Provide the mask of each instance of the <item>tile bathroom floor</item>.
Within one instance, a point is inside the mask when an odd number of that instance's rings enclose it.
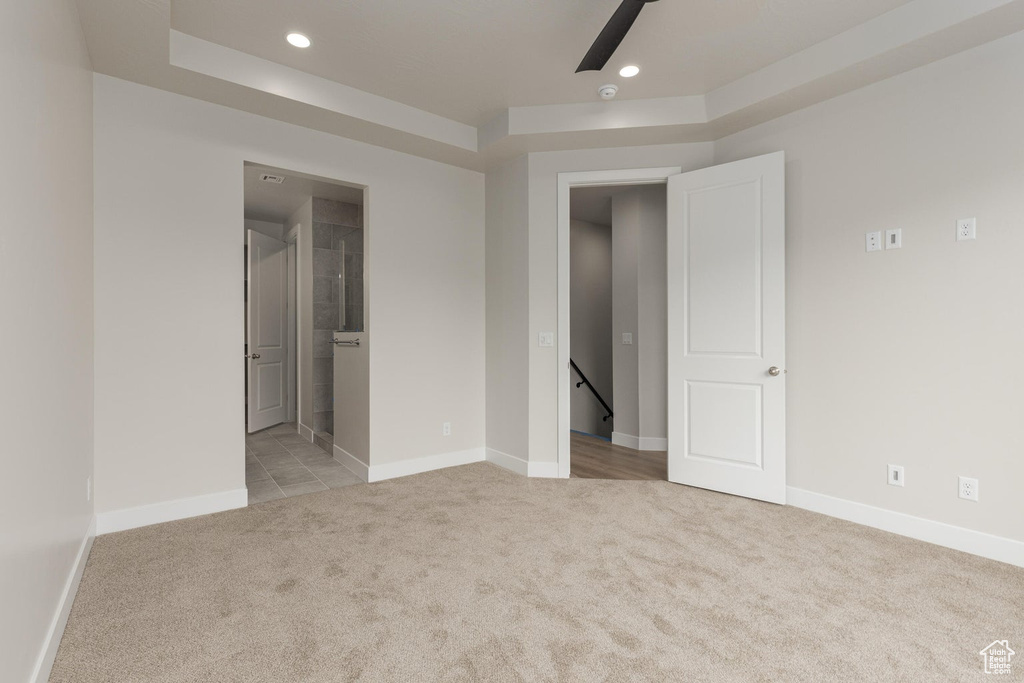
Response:
[[[294,423],[284,423],[246,436],[246,482],[250,505],[277,499],[362,483],[360,479],[318,446],[307,441],[298,434]]]

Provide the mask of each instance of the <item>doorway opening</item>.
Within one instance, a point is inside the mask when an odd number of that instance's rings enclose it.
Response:
[[[246,162],[243,167],[244,188],[245,320],[246,479],[250,503],[323,490],[361,482],[347,462],[335,458],[339,441],[366,442],[362,424],[338,418],[336,405],[368,404],[368,385],[337,367],[336,351],[344,334],[365,332],[367,316],[363,265],[364,243],[365,188],[289,170]]]
[[[570,476],[584,478],[660,480],[667,479],[666,294],[665,252],[666,244],[666,192],[664,183],[614,185],[592,185],[570,188],[570,243],[569,247],[570,297]]]
[[[783,151],[682,173],[680,167],[559,173],[557,179],[558,364],[557,457],[559,477],[569,477],[571,468],[571,318],[571,192],[578,187],[658,184],[666,186],[664,260],[665,299],[655,304],[665,310],[667,413],[665,440],[669,481],[776,503],[786,502],[785,394],[785,159]],[[624,433],[624,415],[615,401],[613,436]],[[635,280],[639,283],[650,274],[643,267]],[[632,339],[623,337],[614,344],[628,345]]]

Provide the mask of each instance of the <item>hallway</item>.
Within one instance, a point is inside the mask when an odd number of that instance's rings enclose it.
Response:
[[[576,432],[570,434],[571,456],[571,477],[598,479],[633,480],[667,480],[667,453],[659,451],[640,451],[612,444],[608,441]]]

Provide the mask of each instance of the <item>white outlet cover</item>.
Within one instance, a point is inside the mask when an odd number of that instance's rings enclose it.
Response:
[[[539,347],[554,347],[554,332],[540,332],[539,335]]]
[[[956,241],[976,240],[976,218],[959,219],[957,222]]]
[[[958,479],[958,494],[959,498],[979,502],[979,483],[977,479],[960,476]]]
[[[888,467],[888,484],[892,486],[905,487],[905,478],[903,466],[893,465],[889,464]]]
[[[882,251],[882,231],[873,231],[865,233],[865,248],[866,252]]]
[[[442,426],[442,435],[447,436],[451,435],[451,422],[445,422]]]
[[[890,229],[885,232],[885,250],[898,249],[902,247],[902,242],[901,229]]]
[[[632,333],[622,333],[622,345],[632,345],[633,342]]]

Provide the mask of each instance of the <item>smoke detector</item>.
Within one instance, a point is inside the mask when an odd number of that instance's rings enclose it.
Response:
[[[616,95],[618,90],[618,86],[614,84],[607,84],[602,86],[598,89],[598,93],[602,100],[612,100]]]
[[[259,176],[261,181],[279,184],[283,183],[285,178],[282,176],[264,173]]]

